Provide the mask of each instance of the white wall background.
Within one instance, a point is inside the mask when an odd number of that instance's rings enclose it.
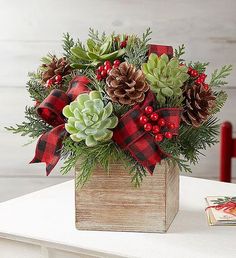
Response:
[[[28,165],[27,163],[33,156],[35,144],[25,147],[20,146],[27,140],[17,135],[13,136],[4,130],[3,126],[23,121],[23,112],[25,104],[30,104],[30,100],[24,88],[27,80],[27,72],[37,68],[40,58],[49,52],[58,53],[62,52],[61,45],[62,32],[69,32],[76,38],[86,39],[88,28],[92,27],[101,30],[141,34],[148,26],[153,30],[152,42],[177,46],[183,43],[187,46],[186,59],[191,60],[210,61],[209,72],[223,64],[233,64],[236,68],[236,1],[232,0],[219,1],[215,0],[185,0],[179,1],[149,0],[121,0],[117,1],[107,0],[89,0],[85,1],[71,0],[20,0],[0,0],[0,105],[1,117],[0,140],[0,201],[60,182],[67,180],[73,175],[61,178],[57,168],[50,177],[46,178],[44,172],[44,165]],[[193,169],[193,176],[215,179],[218,177],[218,146],[207,151],[207,157],[201,159],[201,163]],[[229,80],[229,100],[221,114],[221,120],[231,120],[236,127],[235,111],[236,87],[236,70],[235,68]]]

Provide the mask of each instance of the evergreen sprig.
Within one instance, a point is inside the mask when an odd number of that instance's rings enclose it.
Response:
[[[128,41],[127,47],[126,48],[125,61],[129,62],[129,63],[134,65],[138,68],[140,68],[143,63],[146,62],[147,59],[148,43],[150,40],[151,39],[150,36],[152,32],[150,28],[148,28],[145,33],[143,33],[141,38],[138,37],[134,35],[129,36]]]
[[[63,43],[62,47],[64,51],[64,56],[68,58],[69,59],[71,55],[70,49],[73,47],[74,47],[75,44],[73,39],[68,32],[64,34],[63,35]]]
[[[26,106],[25,111],[25,117],[26,121],[22,122],[22,124],[16,124],[16,126],[14,128],[13,126],[7,127],[5,128],[15,134],[18,133],[22,136],[28,136],[34,139],[39,137],[42,134],[50,130],[51,130],[52,127],[42,120],[38,115],[34,107],[30,107]]]
[[[48,92],[45,87],[36,76],[37,76],[37,73],[32,73],[30,74],[31,78],[27,83],[26,88],[28,91],[32,100],[41,102],[47,97],[48,93]]]
[[[228,84],[228,82],[224,80],[227,76],[229,76],[231,72],[233,67],[231,66],[233,65],[227,65],[223,66],[220,70],[217,69],[213,72],[211,76],[211,80],[209,84],[212,86],[210,87],[218,87],[223,86],[227,84]]]
[[[219,112],[223,107],[228,97],[227,93],[224,91],[220,91],[218,92],[214,92],[215,98],[216,96],[215,104],[214,108],[212,110],[212,114],[215,114]]]
[[[181,58],[185,53],[185,46],[183,43],[180,47],[179,45],[178,48],[174,50],[174,56],[178,59],[179,59],[180,62],[184,62],[185,60],[182,58]]]
[[[92,29],[94,28],[89,28],[89,32],[88,34],[89,38],[90,38],[96,42],[96,43],[100,45],[100,44],[104,43],[104,42],[106,38],[106,33],[104,32],[100,35],[99,31],[97,30]]]

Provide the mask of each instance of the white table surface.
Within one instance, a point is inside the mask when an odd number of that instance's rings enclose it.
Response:
[[[186,258],[202,258],[200,257],[213,258],[236,257],[236,227],[212,227],[208,226],[204,209],[205,209],[204,197],[212,195],[236,195],[236,185],[200,179],[196,179],[187,177],[181,177],[180,198],[180,211],[167,234],[149,233],[129,233],[109,232],[79,231],[75,229],[74,218],[74,183],[71,181],[61,184],[14,199],[0,204],[0,238],[4,240],[5,238],[17,241],[39,245],[45,249],[52,248],[83,254],[78,257],[112,257],[122,257],[173,258],[177,257]],[[78,256],[65,256],[68,257],[76,257]]]

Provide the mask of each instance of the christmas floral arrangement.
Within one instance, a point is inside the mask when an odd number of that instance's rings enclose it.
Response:
[[[46,162],[47,176],[61,158],[65,161],[61,169],[62,174],[67,174],[79,160],[81,171],[80,175],[76,178],[77,185],[82,185],[89,179],[97,165],[102,166],[109,173],[109,163],[118,161],[123,163],[131,177],[131,181],[135,186],[139,186],[144,177],[153,173],[155,166],[163,160],[177,164],[181,170],[190,171],[190,164],[196,164],[202,151],[211,146],[217,142],[218,122],[216,115],[224,104],[227,98],[227,93],[220,88],[228,83],[224,80],[230,73],[232,69],[231,64],[214,71],[208,80],[206,72],[208,63],[194,62],[186,62],[182,57],[184,53],[184,44],[173,51],[172,47],[149,44],[151,32],[149,28],[141,37],[134,35],[100,34],[90,28],[88,40],[83,44],[80,40],[74,41],[69,34],[64,34],[63,45],[64,52],[60,58],[50,54],[42,58],[42,62],[37,71],[29,74],[30,78],[27,84],[27,89],[31,97],[35,102],[35,106],[25,108],[25,115],[26,121],[8,129],[23,136],[27,135],[33,139],[39,139],[36,148],[35,156],[31,163]]]

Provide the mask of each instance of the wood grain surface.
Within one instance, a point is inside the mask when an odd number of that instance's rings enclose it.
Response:
[[[97,167],[88,183],[81,189],[76,189],[76,228],[82,230],[126,231],[149,232],[164,232],[168,229],[178,210],[179,206],[179,172],[176,166],[168,166],[164,160],[161,165],[157,165],[152,176],[148,175],[144,180],[140,188],[134,188],[131,184],[131,178],[127,171],[123,168],[122,164],[111,164],[109,176],[103,169]],[[76,168],[76,176],[80,173],[79,163]]]

